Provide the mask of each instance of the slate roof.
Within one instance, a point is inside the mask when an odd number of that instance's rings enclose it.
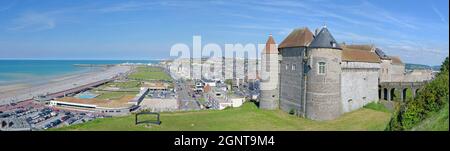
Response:
[[[314,48],[328,48],[337,49],[341,49],[341,48],[329,31],[326,27],[323,27],[320,31],[314,38],[314,39],[309,46],[309,47]]]
[[[390,59],[389,56],[386,55],[381,49],[377,48],[376,47],[375,52],[381,59],[384,59],[389,60]]]
[[[313,34],[307,27],[303,27],[303,28],[294,29],[280,44],[278,48],[299,47],[305,47],[309,45],[313,39]]]

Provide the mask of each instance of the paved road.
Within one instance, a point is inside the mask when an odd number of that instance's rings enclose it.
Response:
[[[179,109],[182,110],[199,110],[201,109],[200,106],[196,100],[192,98],[193,91],[192,90],[185,81],[181,80],[180,79],[178,84],[176,84],[177,95],[177,99],[179,102]]]

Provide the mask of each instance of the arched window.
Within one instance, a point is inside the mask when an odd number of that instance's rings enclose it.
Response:
[[[326,71],[326,63],[324,62],[319,62],[318,65],[318,74],[320,75],[324,75]]]

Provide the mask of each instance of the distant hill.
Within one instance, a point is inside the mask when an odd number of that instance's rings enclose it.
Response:
[[[418,64],[406,63],[405,66],[406,70],[422,69],[430,69],[435,71],[439,71],[440,70],[440,66],[433,66]]]

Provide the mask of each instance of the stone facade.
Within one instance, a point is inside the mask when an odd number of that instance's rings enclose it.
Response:
[[[309,65],[312,69],[307,73],[306,94],[306,117],[315,120],[329,120],[337,118],[341,113],[341,96],[340,92],[341,86],[341,68],[340,64],[341,60],[341,50],[337,49],[321,48],[315,48],[308,51],[310,60],[309,61]],[[319,73],[319,63],[325,63],[325,73]]]
[[[379,87],[385,82],[398,81],[405,78],[405,66],[401,61],[399,57],[385,55],[380,49],[370,45],[338,45],[336,41],[326,27],[316,30],[315,35],[307,28],[296,29],[285,38],[278,49],[279,51],[279,62],[276,73],[261,73],[263,75],[279,76],[279,81],[262,81],[261,86],[261,98],[260,107],[264,109],[280,109],[289,113],[315,120],[330,120],[335,119],[344,113],[356,110],[371,102],[377,102],[380,97]],[[269,53],[263,53],[261,61],[264,67],[264,62],[269,64],[270,68],[273,68],[275,62],[269,61],[264,61]],[[424,77],[429,77],[427,73],[424,74],[420,73]]]
[[[356,110],[371,102],[378,102],[378,82],[380,63],[353,62],[342,62],[341,67],[342,67],[341,84],[341,95],[342,99],[341,102],[342,106],[342,110],[344,113]]]
[[[261,57],[261,69],[260,74],[261,86],[260,99],[259,104],[261,109],[265,109],[272,110],[280,108],[278,102],[279,100],[279,91],[278,87],[279,81],[279,59],[278,52],[276,49],[276,45],[271,35],[266,44],[266,49],[262,52]]]
[[[304,76],[304,69],[303,60],[306,48],[307,47],[299,47],[295,48],[284,48],[281,50],[282,56],[282,61],[280,64],[280,72],[283,74],[280,74],[280,89],[280,109],[286,112],[293,112],[297,115],[303,115],[303,107],[304,102],[303,101],[305,96],[304,81],[305,83]]]
[[[382,59],[382,60],[379,73],[380,75],[380,82],[396,82],[401,81],[404,79],[405,69],[405,65],[403,64],[396,64],[391,61],[393,60],[387,59]]]

